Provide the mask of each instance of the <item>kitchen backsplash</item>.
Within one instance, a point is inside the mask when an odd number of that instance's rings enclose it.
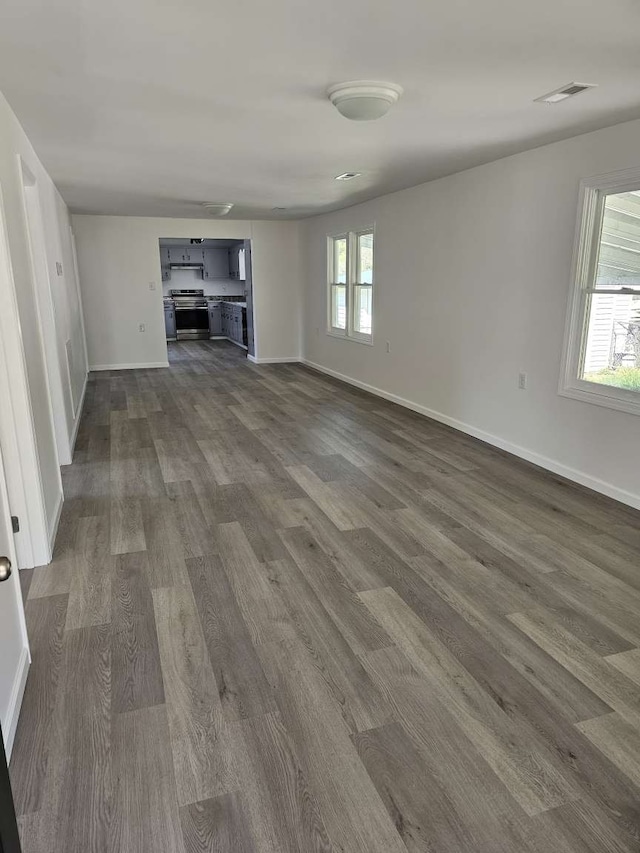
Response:
[[[170,289],[203,289],[205,295],[214,295],[224,297],[229,296],[244,297],[245,282],[232,279],[226,280],[204,280],[199,272],[195,270],[173,270],[170,281],[163,282],[163,295],[169,295]]]

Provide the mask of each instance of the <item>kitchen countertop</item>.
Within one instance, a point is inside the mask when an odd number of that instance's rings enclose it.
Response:
[[[248,307],[246,301],[238,301],[228,300],[220,298],[213,296],[206,297],[208,302],[216,302],[223,303],[231,305],[238,305],[244,308]],[[173,297],[164,296],[163,301],[165,305],[174,305],[175,303]]]

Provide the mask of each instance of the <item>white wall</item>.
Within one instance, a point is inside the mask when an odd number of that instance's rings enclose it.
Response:
[[[405,400],[462,429],[640,508],[639,417],[558,396],[558,388],[576,220],[580,178],[637,166],[640,162],[640,122],[635,121],[546,146],[331,214],[307,220],[302,225],[305,248],[304,355],[311,363]],[[326,235],[373,225],[376,229],[374,347],[326,336]],[[518,391],[518,372],[528,372],[529,390]]]
[[[62,500],[62,492],[59,465],[32,270],[23,194],[22,165],[35,177],[43,224],[47,272],[51,296],[48,309],[42,300],[37,303],[43,312],[54,306],[56,343],[60,375],[66,380],[60,397],[64,399],[63,419],[71,442],[79,419],[72,405],[72,395],[79,402],[86,375],[82,313],[72,254],[69,214],[65,204],[35,154],[26,136],[4,98],[0,94],[0,186],[2,193],[12,276],[11,292],[15,292],[18,317],[8,320],[9,305],[3,302],[3,319],[10,328],[2,329],[6,341],[11,340],[10,357],[16,359],[12,390],[15,413],[24,413],[27,422],[17,433],[14,454],[8,430],[1,435],[12,512],[23,519],[25,529],[17,538],[19,561],[22,567],[48,561],[49,557],[44,539],[53,540]],[[32,540],[38,543],[32,550],[24,535],[30,524]],[[71,371],[67,369],[67,345],[73,357]],[[57,275],[56,262],[62,264],[62,275]]]
[[[163,365],[167,359],[162,302],[157,296],[162,290],[158,239],[196,237],[230,239],[251,238],[252,245],[254,311],[256,319],[256,354],[258,359],[297,358],[300,352],[301,270],[299,238],[300,226],[298,222],[233,221],[78,215],[72,217],[76,239],[90,366],[94,368],[126,366]],[[138,329],[140,323],[146,324],[146,333],[140,333]],[[156,291],[149,290],[149,282],[156,282]]]

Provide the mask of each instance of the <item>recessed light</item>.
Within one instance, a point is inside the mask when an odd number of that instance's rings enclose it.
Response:
[[[361,176],[361,173],[351,172],[345,172],[335,177],[335,180],[342,181],[348,181]]]
[[[591,88],[597,87],[597,84],[586,84],[573,82],[537,98],[533,101],[549,104],[553,104],[558,103],[583,92]]]

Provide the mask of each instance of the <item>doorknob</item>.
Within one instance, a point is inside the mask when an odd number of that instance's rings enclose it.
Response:
[[[0,557],[0,582],[7,580],[11,574],[11,563],[9,559],[5,556]]]

